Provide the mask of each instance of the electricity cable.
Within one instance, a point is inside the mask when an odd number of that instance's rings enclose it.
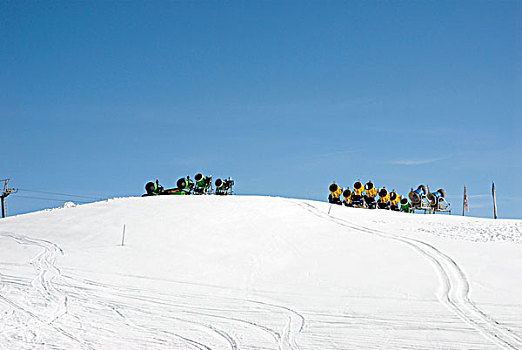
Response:
[[[20,195],[16,195],[16,198],[21,198],[34,199],[52,201],[57,201],[61,202],[72,201],[69,199],[55,199],[51,198],[37,197]],[[82,203],[90,203],[87,201],[81,201],[75,200],[75,202]]]
[[[35,199],[51,201],[58,201],[62,202],[67,201],[73,201],[73,200],[65,198],[64,199],[52,198],[39,197],[20,195],[16,195],[16,198],[22,198]],[[82,203],[89,203],[88,201],[74,200],[75,202]]]
[[[62,193],[52,192],[36,190],[27,189],[23,189],[19,188],[18,190],[21,191],[39,193],[46,194],[59,195],[71,197],[75,197],[87,199],[98,200],[103,200],[105,199],[89,196],[79,195]]]

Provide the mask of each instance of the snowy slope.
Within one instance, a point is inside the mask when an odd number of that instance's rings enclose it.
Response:
[[[330,206],[326,203],[282,198],[234,196],[228,197],[166,196],[142,198],[123,198],[74,207],[44,211],[0,220],[0,349],[142,349],[146,348],[193,349],[522,349],[522,220],[492,220],[443,215],[418,215]],[[125,224],[125,246],[120,245]]]

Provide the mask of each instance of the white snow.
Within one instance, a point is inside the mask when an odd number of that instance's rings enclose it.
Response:
[[[69,208],[77,206],[78,205],[73,202],[69,201],[67,202],[66,202],[60,207],[63,208]]]
[[[142,198],[124,198],[28,214],[0,220],[0,349],[282,349],[522,349],[522,220],[493,220],[444,215],[415,215],[378,210],[351,209],[320,202],[283,198],[243,196],[163,196]],[[121,245],[125,224],[125,245]]]

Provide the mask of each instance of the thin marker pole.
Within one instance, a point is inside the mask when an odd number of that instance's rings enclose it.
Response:
[[[122,241],[121,245],[124,246],[125,232],[125,223],[123,226],[123,230]]]
[[[492,187],[492,195],[493,199],[494,215],[494,219],[497,219],[497,211],[496,198],[495,185],[493,180]]]
[[[332,205],[330,205],[328,213],[329,216],[330,214],[330,210],[331,212]]]

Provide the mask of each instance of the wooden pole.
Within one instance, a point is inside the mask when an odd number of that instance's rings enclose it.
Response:
[[[469,206],[467,192],[466,186],[464,183],[463,205],[462,216],[465,216],[465,212],[468,212],[469,214]]]

